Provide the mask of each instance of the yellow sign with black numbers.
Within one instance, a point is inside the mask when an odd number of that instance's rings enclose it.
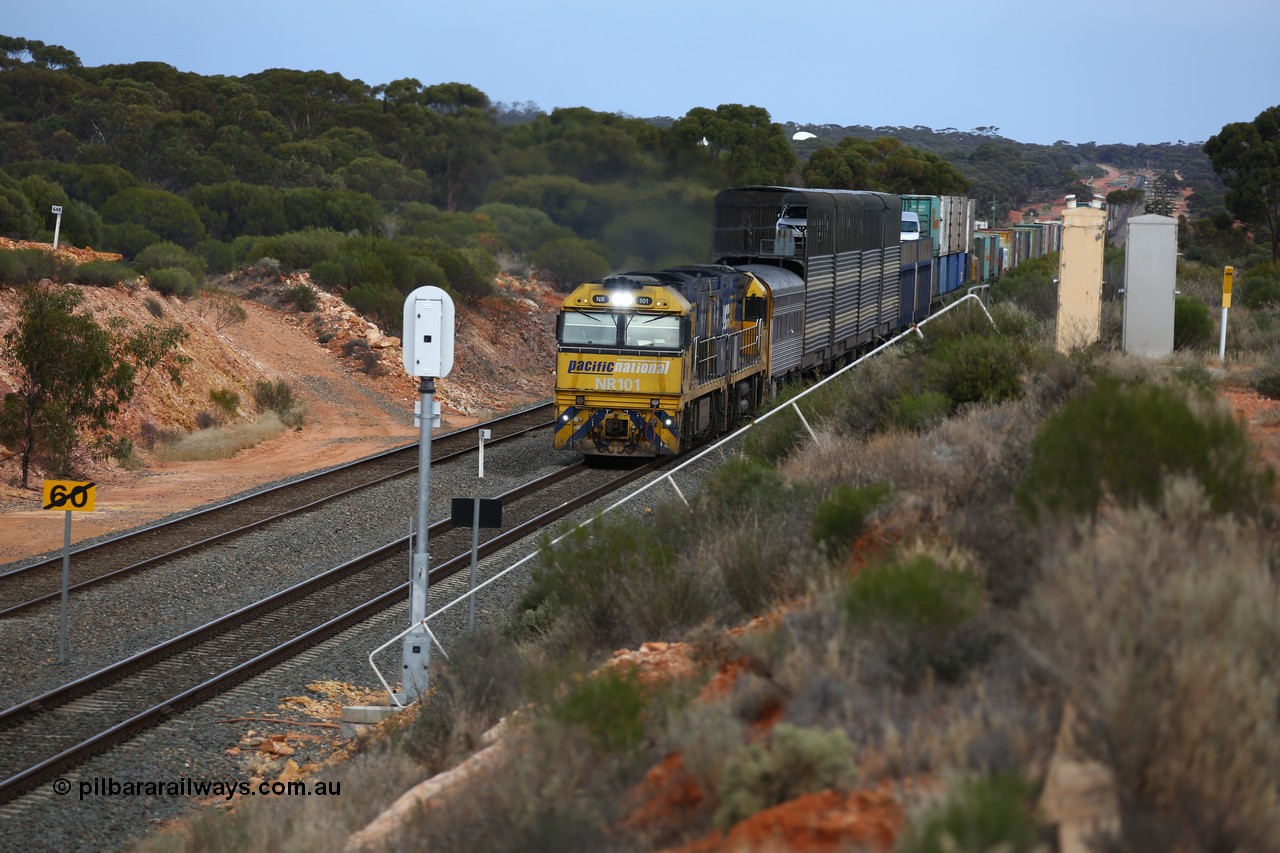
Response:
[[[46,510],[79,511],[94,512],[96,483],[89,482],[45,480],[43,483],[42,508]]]

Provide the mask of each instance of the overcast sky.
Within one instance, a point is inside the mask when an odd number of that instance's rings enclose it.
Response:
[[[751,0],[343,0],[219,0],[0,0],[0,33],[67,46],[88,66],[157,60],[187,71],[238,76],[276,67],[332,71],[375,85],[410,76],[428,84],[451,81],[473,84],[495,101],[534,101],[543,109],[578,106],[642,117],[683,115],[692,107],[739,103],[765,107],[778,122],[971,128],[996,125],[1001,135],[1027,142],[1202,142],[1230,121],[1247,121],[1280,100],[1280,4],[1272,0],[1010,0],[1005,2],[813,0],[790,2]]]

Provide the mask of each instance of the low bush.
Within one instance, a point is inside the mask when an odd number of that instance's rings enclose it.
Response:
[[[269,413],[256,422],[241,424],[231,427],[214,426],[181,437],[170,443],[156,444],[152,453],[162,461],[204,461],[229,458],[239,451],[276,436],[283,430],[285,424],[273,413]]]
[[[185,270],[196,283],[202,281],[206,271],[205,259],[171,242],[159,242],[148,246],[138,254],[134,260],[134,266],[142,273],[149,276],[157,270],[178,268]]]
[[[1280,261],[1258,265],[1244,274],[1241,278],[1237,294],[1240,306],[1251,309],[1261,309],[1280,303]]]
[[[967,572],[947,570],[928,557],[921,556],[909,562],[868,567],[856,575],[850,583],[845,600],[846,614],[853,624],[863,626],[887,622],[897,623],[917,632],[940,634],[950,633],[974,617],[982,603],[982,585],[980,579]]]
[[[1127,508],[1107,504],[1087,537],[1066,534],[1045,544],[1042,577],[1022,613],[1024,641],[1048,662],[1047,670],[1073,698],[1081,716],[1076,727],[1078,747],[1113,770],[1120,797],[1148,827],[1164,825],[1166,839],[1126,839],[1114,849],[1280,850],[1280,810],[1275,807],[1280,786],[1280,681],[1276,676],[1275,652],[1280,646],[1280,589],[1276,579],[1270,534],[1218,513],[1197,483],[1185,478],[1167,482],[1158,505]]]
[[[923,432],[943,421],[951,411],[952,401],[947,395],[937,391],[927,390],[916,394],[908,394],[889,400],[885,406],[884,416],[885,426],[889,428],[907,429],[919,432]]]
[[[13,284],[35,283],[44,279],[63,281],[67,279],[72,266],[59,256],[39,249],[15,249],[13,250],[0,250],[0,283]]]
[[[193,253],[204,261],[206,271],[210,274],[219,275],[231,272],[235,267],[237,260],[235,250],[231,244],[212,239],[199,242],[194,248]]]
[[[780,722],[774,729],[768,745],[757,743],[744,744],[725,764],[719,792],[720,805],[715,816],[715,824],[722,829],[728,829],[746,817],[804,794],[830,789],[847,789],[856,781],[857,773],[853,760],[853,747],[843,731],[802,728]]]
[[[688,530],[688,512],[659,507],[663,537],[654,536],[654,527],[642,519],[622,517],[600,519],[571,533],[554,548],[542,547],[542,565],[532,571],[532,582],[516,609],[511,630],[514,636],[524,639],[541,638],[548,648],[560,650],[599,651],[610,650],[665,636],[699,622],[710,610],[698,574],[677,571],[677,556]]]
[[[210,390],[209,395],[210,399],[219,410],[229,417],[234,416],[238,413],[240,402],[240,395],[235,390],[219,388]]]
[[[305,415],[305,405],[298,399],[292,386],[284,380],[275,381],[257,381],[254,390],[254,400],[260,411],[275,413],[286,426],[300,429]]]
[[[152,316],[158,318],[162,318],[165,313],[163,303],[159,300],[152,296],[148,296],[143,300],[144,306]]]
[[[214,288],[202,291],[196,311],[215,329],[220,332],[232,326],[244,323],[249,317],[239,298],[224,290]]]
[[[440,772],[479,747],[484,733],[523,702],[524,660],[516,646],[491,628],[481,625],[451,651],[448,659],[433,656],[431,671],[431,692],[421,705],[420,713],[397,738],[407,750],[431,772]]]
[[[1059,258],[1056,253],[1037,258],[1026,260],[1002,277],[990,290],[994,302],[1011,302],[1041,321],[1050,321],[1056,316],[1058,305],[1057,281]]]
[[[1194,350],[1207,349],[1214,341],[1214,323],[1207,305],[1197,298],[1186,296],[1176,296],[1174,307],[1174,348],[1180,350]]]
[[[578,727],[586,731],[599,749],[605,752],[626,753],[634,750],[643,743],[647,700],[644,689],[635,670],[627,668],[611,668],[582,679],[572,686],[551,708],[551,716],[564,725]]]
[[[91,286],[109,287],[118,285],[127,280],[135,277],[135,273],[128,267],[119,263],[107,261],[95,261],[76,266],[70,276],[71,281],[81,284]]]
[[[1016,496],[1021,506],[1033,519],[1043,513],[1057,516],[1095,512],[1106,494],[1123,505],[1156,504],[1170,475],[1187,475],[1200,482],[1216,511],[1256,514],[1269,508],[1274,472],[1256,464],[1244,428],[1227,412],[1215,408],[1210,400],[1188,396],[1199,393],[1183,387],[1154,384],[1126,384],[1104,375],[1085,396],[1068,402],[1043,424],[1032,446],[1030,463]]]
[[[310,270],[311,279],[321,284],[332,286],[340,286],[347,284],[347,278],[345,268],[340,262],[328,260],[315,263]]]
[[[853,543],[863,531],[867,518],[873,510],[888,498],[892,487],[887,483],[877,483],[859,488],[846,484],[838,485],[830,496],[820,502],[815,512],[812,527],[812,538],[817,547],[833,559],[840,559],[847,555]]]
[[[153,270],[148,276],[148,283],[153,290],[166,295],[175,295],[181,297],[195,295],[199,289],[197,281],[188,270],[180,268],[165,268]]]
[[[931,352],[935,387],[952,401],[953,406],[979,402],[996,403],[1021,397],[1021,375],[1026,366],[1026,353],[1017,343],[1003,337],[970,335],[959,339],[942,341]]]
[[[846,616],[853,628],[876,637],[881,652],[907,691],[913,690],[929,672],[945,682],[957,681],[969,670],[986,659],[994,643],[994,637],[974,622],[983,602],[983,580],[967,571],[945,569],[930,557],[920,556],[907,562],[873,566],[861,570],[850,582],[844,601]]]
[[[310,312],[316,310],[319,304],[319,300],[315,290],[307,284],[298,284],[289,288],[283,297],[286,304],[291,304],[302,312]]]
[[[343,294],[343,300],[357,311],[383,329],[395,329],[402,322],[404,295],[392,287],[385,285],[357,285]]]
[[[906,853],[949,853],[953,851],[1006,851],[1010,853],[1038,850],[1038,826],[1032,815],[1034,789],[1017,774],[1006,773],[993,776],[965,779],[953,787],[944,801],[923,811],[904,831],[898,849]]]

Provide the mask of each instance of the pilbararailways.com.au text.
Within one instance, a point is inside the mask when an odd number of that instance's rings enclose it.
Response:
[[[264,781],[257,783],[235,779],[211,780],[180,777],[175,780],[133,779],[118,780],[113,777],[96,777],[74,782],[61,777],[53,782],[53,790],[60,795],[66,795],[76,790],[80,800],[92,797],[178,796],[183,797],[201,797],[218,796],[230,801],[234,796],[341,796],[341,785],[340,781]]]

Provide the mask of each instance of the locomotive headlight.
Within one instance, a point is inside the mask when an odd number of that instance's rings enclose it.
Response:
[[[566,422],[570,421],[570,414],[567,412],[561,416],[561,421]]]
[[[612,294],[611,303],[614,307],[625,308],[633,306],[635,301],[634,296],[630,291],[617,291]]]
[[[673,419],[671,418],[666,418],[664,424],[665,422],[665,426],[670,427],[673,425]]]

